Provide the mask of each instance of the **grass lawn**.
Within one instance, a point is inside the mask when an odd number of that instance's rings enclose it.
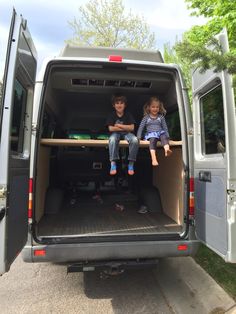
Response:
[[[225,263],[223,259],[216,254],[205,246],[201,245],[194,259],[197,263],[211,275],[215,280],[230,296],[236,300],[236,264],[233,264]]]

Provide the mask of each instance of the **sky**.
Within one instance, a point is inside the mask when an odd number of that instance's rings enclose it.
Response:
[[[39,0],[35,1],[29,0],[0,0],[0,78],[2,78],[4,69],[6,49],[10,24],[13,6],[17,13],[22,15],[27,20],[27,24],[31,34],[38,53],[38,69],[46,56],[57,56],[65,44],[65,40],[73,37],[73,31],[69,26],[68,21],[73,20],[75,16],[79,18],[79,12],[78,8],[85,5],[90,0]],[[151,29],[155,34],[156,38],[157,48],[162,51],[164,43],[175,44],[176,38],[181,39],[181,35],[192,26],[204,23],[203,18],[191,17],[184,0],[122,0],[126,10],[144,17]]]

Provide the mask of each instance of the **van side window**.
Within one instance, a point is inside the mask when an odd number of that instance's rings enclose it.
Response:
[[[223,103],[222,86],[218,86],[213,89],[208,93],[203,96],[200,101],[201,122],[202,144],[202,153],[208,155],[206,154],[210,154],[225,153],[225,129],[224,120]]]
[[[22,153],[23,151],[24,130],[25,114],[26,109],[27,91],[21,84],[18,80],[15,80],[14,97],[13,112],[11,124],[11,151],[17,152],[18,153]]]

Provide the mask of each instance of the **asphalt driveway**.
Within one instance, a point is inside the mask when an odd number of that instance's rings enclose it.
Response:
[[[42,314],[55,313],[104,314],[108,313],[125,314],[143,313],[147,314],[170,313],[192,314],[225,313],[236,313],[236,304],[215,282],[205,271],[190,258],[173,258],[163,259],[155,269],[149,269],[128,271],[118,276],[109,277],[105,279],[100,277],[99,273],[73,273],[67,274],[65,266],[50,264],[28,264],[23,262],[19,256],[8,273],[0,278],[0,314],[9,314],[38,313]]]

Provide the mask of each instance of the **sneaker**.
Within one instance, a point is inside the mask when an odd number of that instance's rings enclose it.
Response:
[[[130,164],[128,166],[128,174],[132,176],[133,174],[134,176],[134,166]]]
[[[110,171],[110,175],[116,175],[117,171],[116,164],[111,164]]]
[[[124,211],[125,208],[124,205],[116,203],[115,205],[115,209],[118,211]]]
[[[138,211],[138,213],[143,214],[147,213],[148,211],[147,206],[143,205],[141,205]]]

